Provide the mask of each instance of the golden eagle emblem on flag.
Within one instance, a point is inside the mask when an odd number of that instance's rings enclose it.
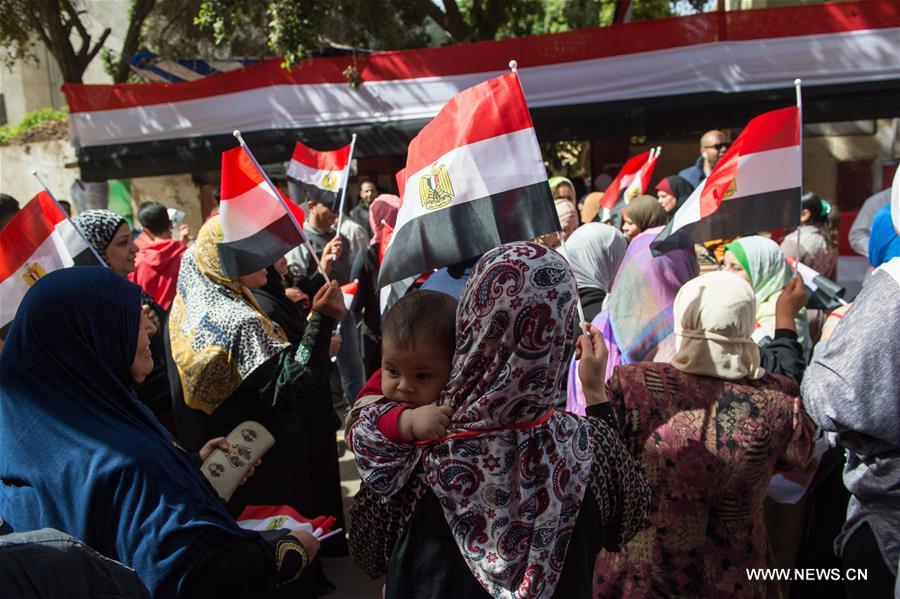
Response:
[[[337,187],[337,178],[335,174],[330,171],[323,176],[321,181],[322,187],[330,191],[334,191]]]
[[[420,199],[424,208],[428,210],[433,210],[441,208],[451,203],[454,197],[454,193],[453,189],[446,166],[441,163],[432,165],[430,174],[424,174],[419,181],[419,187]]]
[[[30,264],[26,263],[24,266],[25,271],[22,275],[22,277],[29,287],[35,284],[39,279],[47,274],[44,268],[39,263],[35,262]]]
[[[729,199],[737,193],[736,179],[732,180],[725,193],[724,198],[725,200]]]

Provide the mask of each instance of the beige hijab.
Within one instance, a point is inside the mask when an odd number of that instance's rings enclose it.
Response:
[[[726,272],[711,272],[691,280],[684,284],[675,299],[673,308],[676,352],[670,363],[681,372],[730,380],[745,378],[758,379],[766,372],[761,369],[759,348],[751,339],[756,313],[756,300],[753,290],[748,283],[736,275]]]

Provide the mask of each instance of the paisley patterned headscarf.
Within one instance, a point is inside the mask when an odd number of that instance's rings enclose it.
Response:
[[[81,212],[74,217],[73,221],[88,241],[102,258],[105,264],[109,265],[106,249],[112,241],[119,227],[127,222],[121,215],[105,209],[95,209]]]
[[[570,414],[554,412],[552,408],[573,339],[576,290],[573,273],[559,254],[538,244],[519,242],[501,246],[483,255],[469,276],[457,309],[457,345],[451,377],[437,404],[451,406],[455,411],[445,437],[411,451],[409,444],[392,443],[378,433],[374,421],[390,407],[376,404],[365,409],[354,433],[357,462],[366,484],[381,495],[390,495],[403,487],[420,459],[430,488],[437,496],[462,557],[480,584],[495,598],[546,597],[553,594],[585,492],[592,458],[592,446],[587,422]]]
[[[181,380],[185,404],[210,414],[234,393],[240,385],[255,369],[289,345],[286,337],[278,325],[272,322],[258,305],[249,289],[237,279],[229,278],[222,272],[217,246],[223,237],[218,215],[208,220],[200,230],[195,245],[183,255],[175,297],[169,317],[169,331],[172,353]]]

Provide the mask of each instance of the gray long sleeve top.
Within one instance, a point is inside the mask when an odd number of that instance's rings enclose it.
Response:
[[[879,209],[890,201],[890,187],[871,196],[864,202],[857,215],[848,233],[848,240],[852,248],[859,254],[868,258],[868,249],[871,225],[875,215]]]
[[[824,430],[837,433],[839,441],[848,451],[843,482],[852,495],[843,532],[835,541],[838,553],[842,553],[845,542],[862,524],[868,523],[875,536],[887,566],[895,575],[900,557],[900,258],[896,258],[875,270],[831,337],[817,348],[802,385],[802,394],[808,415]]]

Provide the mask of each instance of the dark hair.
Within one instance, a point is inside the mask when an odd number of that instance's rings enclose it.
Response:
[[[455,349],[455,337],[457,301],[445,293],[427,290],[415,290],[398,299],[385,314],[382,320],[382,339],[405,349],[414,349],[429,345],[439,345],[447,349],[451,357]]]
[[[66,215],[70,217],[72,216],[71,209],[71,205],[69,201],[65,200],[58,200],[58,204],[63,210],[66,214]]]
[[[19,211],[19,203],[15,198],[7,194],[0,193],[0,229]]]
[[[804,192],[802,196],[802,209],[810,210],[810,224],[818,227],[824,231],[826,237],[831,239],[833,244],[837,246],[838,240],[838,233],[840,226],[840,217],[837,207],[813,192]]]
[[[157,236],[162,235],[168,231],[172,225],[166,206],[159,202],[143,202],[139,208],[138,219],[142,227]]]

